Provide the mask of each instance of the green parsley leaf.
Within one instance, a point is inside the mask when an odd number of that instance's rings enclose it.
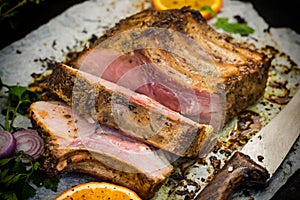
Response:
[[[11,170],[12,170],[13,173],[25,173],[27,172],[26,168],[21,161],[22,160],[19,160],[15,162]]]
[[[6,173],[6,177],[5,175],[0,181],[0,186],[1,184],[3,189],[4,189],[9,187],[10,185],[10,180],[13,179],[14,175],[12,174],[10,174]]]
[[[58,183],[59,183],[59,179],[55,178],[47,178],[49,179],[44,179],[43,183],[44,187],[52,190],[53,191],[57,191]]]
[[[7,109],[4,109],[0,112],[5,115],[5,125],[1,125],[1,127],[9,132],[13,130],[13,123],[17,113],[21,114],[22,115],[27,115],[29,107],[31,104],[33,102],[41,100],[41,97],[36,93],[31,91],[26,87],[18,85],[9,86],[9,85],[4,84],[0,77],[0,89],[6,88],[7,89],[6,93],[8,93],[8,96]]]
[[[44,0],[1,0],[0,3],[0,21],[5,19],[9,19],[17,14],[21,9],[21,7],[26,6],[26,5],[29,6],[29,4],[39,4],[39,3]]]
[[[213,25],[218,29],[222,29],[227,32],[232,33],[237,33],[242,35],[246,35],[249,34],[254,33],[255,30],[252,28],[244,24],[234,23],[230,23],[228,18],[218,18],[217,22]]]
[[[40,163],[38,162],[34,162],[33,167],[34,172],[35,171],[39,169]]]
[[[9,88],[8,92],[12,99],[15,98],[16,98],[20,101],[22,98],[23,93],[28,90],[27,89],[27,88],[22,86],[16,85],[14,86],[8,86],[8,90]]]
[[[16,174],[14,175],[8,180],[6,184],[9,186],[17,182],[21,179],[24,178],[24,174]]]
[[[243,35],[247,35],[253,33],[254,33],[255,30],[251,27],[246,25],[247,24],[234,23],[230,23],[228,19],[229,18],[217,18],[217,22],[213,25],[217,28],[215,29],[223,29],[225,32],[238,34]],[[200,11],[208,11],[214,17],[218,16],[217,15],[210,6],[204,6],[200,8]]]
[[[15,190],[16,192],[17,197],[20,199],[27,199],[34,196],[36,194],[36,190],[27,182],[19,182],[17,186],[16,184],[17,189]]]
[[[32,183],[38,187],[42,187],[44,184],[43,185],[44,181],[44,177],[42,176],[33,176],[32,179]]]
[[[43,186],[57,192],[57,187],[60,180],[55,178],[48,179],[44,179],[43,175],[40,169],[40,163],[31,156],[27,154],[26,155],[23,151],[19,151],[14,153],[11,157],[7,158],[0,159],[0,199],[16,200],[21,199],[27,199],[35,195],[36,191],[31,184],[35,184],[39,187]],[[0,124],[1,127],[5,130],[10,131],[14,129],[13,124],[15,118],[17,113],[24,115],[28,115],[28,110],[31,103],[42,99],[40,97],[37,93],[30,91],[27,87],[16,85],[11,86],[4,84],[0,77],[0,90],[5,89],[7,90],[4,92],[8,94],[7,108],[0,111],[5,117],[5,125]],[[23,163],[24,158],[28,159],[30,163]]]
[[[15,192],[13,191],[7,191],[3,192],[0,196],[0,199],[7,200],[18,200],[18,199]]]
[[[8,89],[7,93],[9,94],[9,101],[11,102],[11,106],[15,107],[17,112],[23,115],[27,114],[28,113],[28,109],[31,103],[35,101],[41,100],[41,98],[35,93],[29,90],[25,87],[16,85],[17,86],[8,86],[9,91]]]
[[[9,172],[10,169],[3,169],[5,170],[1,171],[0,176],[0,184],[1,182],[4,178],[5,177],[6,177],[8,172]]]
[[[216,17],[217,14],[215,13],[211,7],[212,6],[204,6],[200,8],[200,11],[207,11],[214,17]]]
[[[10,157],[8,158],[4,158],[0,160],[0,167],[6,165],[11,161],[16,158]]]
[[[49,179],[44,179],[42,173],[40,169],[40,163],[36,160],[34,160],[31,156],[26,154],[22,151],[14,153],[11,158],[6,158],[0,159],[0,199],[27,199],[35,195],[36,191],[31,184],[35,184],[39,187],[43,186],[57,192],[57,186],[60,180],[55,178]],[[31,162],[27,163],[23,163],[21,158],[26,158]]]

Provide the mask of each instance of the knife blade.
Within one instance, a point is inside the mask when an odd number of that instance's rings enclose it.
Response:
[[[248,142],[241,150],[234,153],[233,155],[213,178],[211,182],[205,187],[195,199],[198,200],[224,200],[230,198],[235,191],[244,187],[263,187],[267,186],[268,182],[282,162],[299,136],[300,130],[300,89],[278,115],[277,115],[263,128],[253,137]]]

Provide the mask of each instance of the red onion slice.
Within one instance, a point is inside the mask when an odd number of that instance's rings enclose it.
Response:
[[[11,155],[14,151],[16,147],[16,141],[12,134],[9,132],[4,130],[0,130],[0,158],[3,158],[8,156]]]
[[[43,140],[36,130],[30,129],[23,129],[25,130],[20,130],[13,133],[13,136],[16,140],[16,150],[19,151],[23,150],[26,154],[30,155],[35,159],[37,159],[44,151],[44,142]]]

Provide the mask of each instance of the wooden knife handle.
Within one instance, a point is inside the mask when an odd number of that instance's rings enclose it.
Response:
[[[243,187],[264,187],[267,185],[267,181],[270,176],[267,170],[256,163],[248,156],[240,152],[236,152],[219,172],[214,176],[212,180],[203,190],[196,198],[196,200],[224,200],[229,199],[234,192],[239,189]]]

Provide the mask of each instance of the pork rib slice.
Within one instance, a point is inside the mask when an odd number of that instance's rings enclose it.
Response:
[[[166,158],[164,153],[145,144],[131,138],[126,137],[116,130],[103,126],[91,124],[75,115],[70,107],[63,103],[57,102],[37,101],[30,106],[30,116],[33,125],[42,135],[45,141],[46,150],[44,154],[45,161],[43,167],[46,173],[51,176],[69,172],[80,172],[88,174],[98,178],[111,181],[115,183],[120,184],[132,189],[145,198],[150,198],[170,174],[173,168]]]
[[[49,78],[48,84],[48,88],[59,96],[64,101],[73,107],[79,115],[91,121],[98,121],[103,124],[119,129],[131,136],[156,147],[165,150],[182,157],[194,157],[198,155],[199,151],[207,146],[213,134],[213,128],[209,125],[203,125],[195,122],[169,109],[148,97],[137,93],[108,81],[70,67],[64,64],[58,63]]]
[[[169,109],[150,98],[144,95],[136,93],[130,90],[113,83],[76,69],[70,67],[64,64],[58,63],[49,78],[47,87],[75,110],[81,116],[91,121],[98,122],[123,131],[125,133],[137,139],[161,149],[165,150],[182,157],[194,157],[198,155],[199,151],[206,148],[213,134],[213,128],[209,125],[203,125],[195,122]]]
[[[224,116],[223,122],[228,122],[241,111],[256,101],[262,94],[265,88],[270,64],[270,59],[265,55],[250,49],[249,45],[238,42],[226,34],[220,34],[209,25],[198,11],[185,7],[180,9],[160,11],[153,9],[147,9],[121,20],[96,41],[90,48],[84,50],[71,64],[74,67],[116,83],[146,95],[166,106],[198,122],[211,124],[218,129],[222,124],[220,117]]]

